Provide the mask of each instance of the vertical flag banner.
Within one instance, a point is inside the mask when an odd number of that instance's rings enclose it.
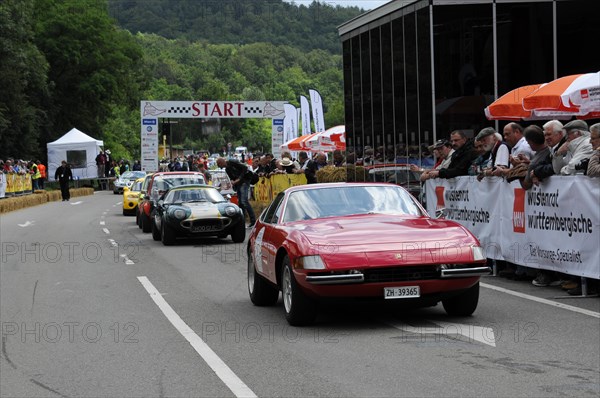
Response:
[[[302,135],[311,134],[310,115],[310,108],[308,100],[305,96],[300,96],[301,115],[302,129]]]
[[[284,104],[285,115],[284,122],[284,137],[283,142],[287,142],[297,137],[298,127],[298,114],[295,106],[288,104]]]
[[[311,104],[313,117],[313,121],[315,126],[315,132],[321,132],[325,131],[325,127],[323,111],[323,106],[321,97],[319,92],[311,89],[309,92],[311,100]]]

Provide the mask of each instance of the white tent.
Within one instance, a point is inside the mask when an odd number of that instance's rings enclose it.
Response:
[[[53,180],[56,169],[60,166],[62,161],[65,160],[71,164],[72,172],[74,178],[97,178],[97,168],[95,159],[104,144],[102,140],[97,140],[74,128],[57,140],[47,144],[48,160],[48,179]]]

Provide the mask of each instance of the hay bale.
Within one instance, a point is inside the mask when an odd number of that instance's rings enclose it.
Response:
[[[365,168],[361,166],[348,165],[343,167],[325,166],[316,173],[318,183],[341,182],[362,182],[367,181],[368,174]]]
[[[58,201],[62,200],[61,193],[60,191],[51,191],[39,190],[32,194],[8,198],[0,199],[0,214],[9,212],[42,204],[53,201]],[[94,188],[72,188],[70,191],[72,197],[92,195],[94,192]]]

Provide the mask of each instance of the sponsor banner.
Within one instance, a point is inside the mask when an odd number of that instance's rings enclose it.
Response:
[[[284,142],[284,119],[272,119],[272,147],[271,152],[275,158],[280,158],[281,152],[281,146]]]
[[[439,207],[447,208],[447,218],[457,221],[471,230],[480,240],[489,258],[502,259],[529,267],[546,269],[584,277],[600,279],[600,207],[597,202],[600,195],[600,179],[580,176],[553,176],[539,186],[526,191],[521,188],[519,182],[506,183],[503,179],[493,178],[479,182],[473,177],[463,177],[447,180],[436,179],[427,181],[426,186],[428,201],[428,211],[433,212]],[[489,214],[489,222],[485,222],[485,214]]]
[[[284,104],[285,113],[284,124],[284,132],[283,141],[286,142],[290,141],[294,139],[298,136],[298,114],[296,109],[297,108],[290,104]]]
[[[269,202],[272,200],[271,187],[271,182],[269,178],[265,177],[260,177],[258,183],[253,186],[253,192],[254,200],[258,202]]]
[[[298,185],[303,185],[307,183],[306,178],[304,174],[275,174],[270,177],[271,185],[271,192],[272,198],[276,197],[279,193],[290,187]]]
[[[161,101],[143,100],[141,103],[141,113],[142,119],[161,118],[284,118],[284,101]]]
[[[308,99],[304,96],[300,96],[301,112],[301,120],[302,126],[301,135],[310,134],[311,130],[310,119],[310,107]]]
[[[159,136],[158,129],[158,119],[150,117],[142,117],[141,134],[141,170],[147,172],[153,172],[158,171],[159,164],[158,155],[158,143],[159,145],[158,136]]]
[[[496,238],[501,214],[493,204],[500,195],[503,187],[498,183],[494,183],[493,179],[486,179],[478,183],[474,177],[462,177],[448,180],[440,179],[426,180],[427,198],[435,198],[435,200],[427,200],[429,214],[435,214],[436,209],[444,208],[447,219],[454,220],[465,226],[478,237],[482,246],[486,248],[488,257],[502,259],[500,248]],[[431,188],[432,194],[429,194]]]
[[[314,132],[322,132],[326,130],[324,121],[323,106],[322,99],[320,93],[316,90],[310,89],[309,93],[311,100],[312,113],[313,117],[314,127]]]

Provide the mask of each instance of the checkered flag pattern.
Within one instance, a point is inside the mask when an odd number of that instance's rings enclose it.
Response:
[[[244,109],[245,113],[248,114],[261,114],[263,113],[262,109],[258,106],[245,106]]]
[[[170,107],[167,112],[167,113],[174,114],[191,113],[191,107]]]

